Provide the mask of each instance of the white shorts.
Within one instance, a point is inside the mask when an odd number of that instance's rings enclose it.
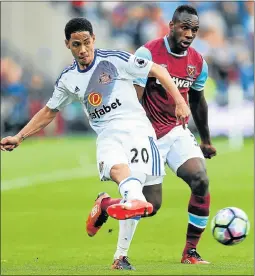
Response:
[[[187,127],[184,130],[182,126],[177,126],[164,136],[157,140],[157,145],[159,149],[161,155],[167,165],[176,173],[179,167],[183,164],[188,160],[192,158],[198,158],[205,159],[199,145],[198,144],[195,137]]]
[[[161,184],[163,182],[163,178],[165,174],[164,166],[164,162],[156,145],[156,141],[155,137],[147,136],[141,133],[133,131],[130,133],[126,133],[114,131],[107,135],[99,135],[97,141],[97,162],[99,174],[102,181],[111,180],[110,175],[110,171],[113,166],[119,164],[127,164],[131,171],[132,176],[138,178],[144,186],[157,184]]]

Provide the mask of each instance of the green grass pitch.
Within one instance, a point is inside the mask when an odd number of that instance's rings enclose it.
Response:
[[[8,275],[253,275],[254,259],[254,219],[253,206],[254,198],[253,181],[254,155],[252,139],[245,140],[245,147],[239,151],[228,150],[227,140],[213,140],[218,150],[218,156],[207,162],[211,194],[211,209],[210,220],[219,209],[229,206],[235,206],[241,208],[248,214],[251,224],[250,234],[244,242],[232,247],[223,246],[213,239],[209,226],[206,230],[198,247],[198,251],[204,259],[211,261],[211,265],[192,266],[180,264],[181,253],[184,245],[187,222],[187,207],[189,196],[189,187],[180,180],[169,170],[163,184],[163,204],[161,209],[155,217],[143,219],[139,224],[129,252],[131,263],[136,267],[136,271],[111,271],[110,267],[116,246],[118,227],[118,222],[110,218],[94,238],[89,238],[85,231],[85,221],[98,192],[105,191],[114,197],[118,196],[116,183],[108,182],[100,182],[96,170],[95,141],[93,137],[72,138],[32,139],[24,142],[21,147],[11,153],[2,152],[1,157],[1,275]]]

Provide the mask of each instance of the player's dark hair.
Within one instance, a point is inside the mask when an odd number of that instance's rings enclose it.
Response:
[[[66,24],[65,29],[65,36],[68,41],[71,37],[71,34],[77,32],[87,31],[91,34],[89,35],[93,35],[93,29],[92,24],[88,20],[84,18],[78,17],[79,18],[74,18],[72,19]]]
[[[198,16],[197,10],[193,7],[189,5],[182,5],[178,7],[177,8],[174,13],[173,16],[172,21],[175,22],[179,20],[179,18],[180,14],[184,12]]]

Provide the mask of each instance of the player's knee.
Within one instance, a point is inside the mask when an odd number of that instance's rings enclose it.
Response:
[[[113,166],[110,171],[110,176],[112,180],[119,184],[122,180],[130,176],[131,173],[129,168],[127,164],[117,164]]]
[[[206,195],[209,189],[209,180],[207,175],[205,171],[200,171],[192,175],[190,186],[192,191],[192,193],[197,195],[202,196]]]

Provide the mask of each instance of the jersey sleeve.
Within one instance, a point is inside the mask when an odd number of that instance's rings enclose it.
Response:
[[[152,57],[151,53],[148,49],[143,46],[141,47],[140,48],[136,50],[135,55],[135,56],[146,59],[152,61]],[[142,87],[146,87],[147,77],[145,78],[139,78],[135,79],[133,83],[138,85]]]
[[[203,58],[203,63],[201,72],[200,74],[192,85],[191,88],[198,91],[202,91],[204,88],[206,81],[208,77],[208,66],[205,60]]]
[[[130,54],[129,58],[125,61],[121,60],[118,60],[118,64],[117,65],[119,70],[120,78],[132,80],[134,80],[138,78],[147,78],[152,66],[153,62],[148,60],[148,59],[143,58]]]
[[[56,85],[52,96],[49,100],[46,105],[47,106],[51,109],[54,110],[56,109],[60,111],[62,109],[66,106],[73,102],[75,100],[74,97],[68,90],[64,85],[63,81],[62,80],[58,80]]]

